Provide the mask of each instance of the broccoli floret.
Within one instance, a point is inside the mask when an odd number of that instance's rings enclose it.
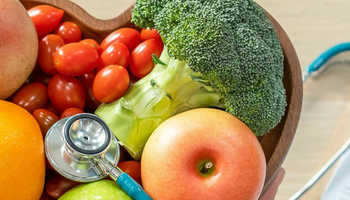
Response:
[[[146,0],[139,0],[135,3],[134,8],[132,14],[132,20],[135,25],[142,28],[146,28],[148,27],[153,29],[154,27],[154,18],[158,13],[162,11],[167,1],[168,0],[150,0],[152,1]]]
[[[223,109],[240,119],[258,136],[265,134],[275,127],[280,121],[284,113],[286,105],[286,98],[282,80],[283,76],[283,52],[273,25],[269,20],[264,10],[251,0],[137,0],[133,12],[133,22],[142,28],[148,27],[157,29],[162,37],[165,47],[161,57],[152,72],[135,84],[133,89],[121,99],[111,104],[102,105],[95,113],[108,123],[112,130],[135,159],[139,158],[147,139],[158,125],[171,116],[190,109],[204,107],[213,107]]]

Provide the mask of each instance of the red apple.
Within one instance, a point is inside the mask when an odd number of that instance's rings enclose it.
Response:
[[[143,186],[147,193],[155,200],[162,200],[166,199],[177,200],[191,200],[195,199],[208,200],[218,199],[223,200],[256,200],[260,195],[265,180],[266,164],[264,153],[259,142],[251,130],[242,122],[235,117],[228,113],[217,109],[195,109],[175,116],[165,121],[156,129],[147,142],[143,152],[141,164],[141,173]]]

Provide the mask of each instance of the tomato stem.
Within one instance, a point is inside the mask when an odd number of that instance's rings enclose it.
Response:
[[[213,163],[209,161],[207,162],[205,162],[200,168],[200,172],[204,175],[208,173],[213,167]]]

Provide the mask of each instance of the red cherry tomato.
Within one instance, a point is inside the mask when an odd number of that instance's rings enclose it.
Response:
[[[47,103],[48,99],[47,89],[45,85],[41,83],[35,82],[36,83],[31,83],[27,85],[26,85],[17,92],[14,98],[13,103],[14,103],[22,107],[28,111],[28,112],[32,113],[33,111],[42,107]]]
[[[65,45],[65,43],[61,37],[57,35],[51,34],[49,34],[42,38],[39,43],[38,62],[40,67],[45,73],[49,75],[53,75],[57,73],[57,71],[54,65],[53,61],[53,57],[56,51],[61,47]]]
[[[62,112],[60,111],[55,107],[54,107],[50,101],[48,101],[48,102],[44,107],[44,109],[46,109],[52,112],[58,116],[60,116]]]
[[[73,116],[77,114],[84,113],[84,111],[80,109],[76,108],[69,108],[67,109],[61,114],[60,119],[62,119],[68,117]]]
[[[81,40],[80,43],[82,43],[88,45],[92,47],[97,51],[100,56],[103,50],[102,49],[96,41],[92,39],[83,39],[85,40]]]
[[[101,103],[98,101],[97,101],[92,92],[92,87],[94,79],[95,79],[96,73],[94,70],[93,72],[86,74],[83,76],[78,77],[79,81],[81,82],[83,87],[85,91],[86,97],[86,110],[92,112],[94,112],[98,107]]]
[[[136,161],[126,161],[122,162],[119,162],[117,166],[124,172],[125,172],[130,176],[137,182],[140,184],[141,184],[141,166],[140,162]]]
[[[125,67],[123,68],[127,68],[129,63],[130,55],[128,48],[123,44],[121,43],[112,43],[101,55],[99,64],[97,68],[97,72],[98,72],[103,68],[110,65],[119,65]]]
[[[56,34],[62,38],[66,44],[71,43],[78,42],[81,40],[82,34],[81,30],[80,29],[75,23],[71,22],[63,22],[57,26],[54,32],[54,34]]]
[[[142,78],[148,74],[153,70],[154,66],[152,55],[155,54],[159,58],[163,50],[163,45],[161,41],[153,39],[144,42],[137,46],[133,52],[132,51],[130,62],[130,69],[133,74],[138,78]]]
[[[152,39],[154,39],[162,41],[161,36],[159,34],[157,29],[152,29],[152,30],[149,28],[145,29],[142,29],[141,34],[141,39],[142,41],[146,41]]]
[[[104,68],[98,73],[97,74],[93,83],[93,85],[92,90],[93,94],[97,100],[103,103],[108,103],[116,100],[122,96],[124,94],[128,87],[129,83],[129,76],[127,71],[124,67],[116,65],[111,65]]]
[[[64,46],[57,50],[54,56],[54,65],[59,73],[69,76],[81,76],[87,73],[91,72],[97,67],[99,60],[99,56],[95,49],[87,45],[80,43],[71,43]]]
[[[59,117],[57,115],[50,111],[49,110],[40,108],[40,109],[35,110],[32,114],[38,123],[41,129],[43,136],[45,137],[47,132],[51,127],[53,125],[59,120]]]
[[[30,80],[30,82],[39,82],[44,84],[47,85],[51,78],[51,76],[45,73],[41,70],[37,70],[39,71],[34,72],[31,77]]]
[[[64,193],[73,188],[79,185],[84,184],[82,183],[73,181],[66,178],[56,173],[46,184],[45,189],[46,193],[53,198],[56,199],[60,198]]]
[[[83,110],[85,106],[85,93],[83,88],[81,84],[75,77],[71,77],[60,74],[56,74],[56,75],[52,77],[48,85],[48,96],[50,100],[50,101],[54,106],[55,107],[62,112],[67,109],[73,107]]]
[[[135,49],[137,45],[139,45],[141,41],[141,37],[139,32],[137,30],[130,28],[122,28],[113,32],[104,39],[100,45],[103,50],[106,50],[111,44],[116,42],[125,44],[128,48],[131,53],[134,49]]]
[[[52,198],[44,191],[41,196],[39,200],[55,200]]]
[[[32,20],[35,26],[38,36],[40,37],[50,33],[51,32],[55,29],[63,17],[64,11],[48,5],[39,5],[28,10],[28,13]]]

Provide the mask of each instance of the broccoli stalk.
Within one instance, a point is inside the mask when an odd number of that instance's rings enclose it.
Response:
[[[135,159],[140,158],[144,145],[154,129],[166,119],[176,114],[190,109],[204,107],[214,107],[224,109],[242,121],[258,136],[265,134],[275,127],[280,121],[285,112],[286,102],[286,97],[283,85],[283,52],[273,25],[269,20],[264,10],[257,5],[253,0],[137,0],[133,12],[132,22],[142,28],[148,27],[157,29],[161,36],[166,47],[153,71],[147,76],[135,84],[133,89],[121,99],[111,104],[103,104],[95,113],[107,122],[113,132]]]
[[[102,117],[109,126],[113,133],[117,135],[122,145],[126,148],[133,158],[139,159],[144,146],[148,138],[157,127],[165,120],[181,112],[196,108],[214,107],[216,108],[225,109],[222,93],[214,90],[207,81],[203,80],[200,73],[196,73],[190,69],[186,62],[177,60],[169,57],[167,49],[165,48],[160,58],[155,60],[156,64],[152,72],[142,79],[134,84],[131,90],[122,98],[112,103],[101,106],[94,113]]]

